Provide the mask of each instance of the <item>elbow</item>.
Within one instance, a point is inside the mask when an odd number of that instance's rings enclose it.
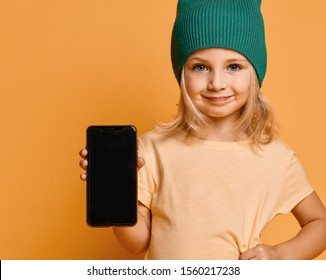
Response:
[[[318,255],[322,253],[326,250],[326,216],[317,219],[312,222],[316,225],[315,231],[316,233],[313,239],[318,240],[318,244],[320,249]]]
[[[119,242],[124,249],[130,253],[137,255],[139,255],[145,252],[146,252],[149,247],[150,239],[150,235],[144,235],[138,232],[134,232],[131,234],[130,230],[132,230],[132,228],[114,228],[113,230],[116,237]]]
[[[321,220],[321,229],[323,233],[323,247],[325,252],[326,248],[326,216],[325,218]]]
[[[326,249],[326,208],[324,208],[324,211],[322,216],[318,218],[319,225],[319,229],[321,233],[322,238],[321,239],[322,247],[324,252]]]
[[[128,252],[133,254],[136,255],[140,255],[144,253],[148,250],[149,244],[134,243],[132,244],[122,244],[122,245]]]

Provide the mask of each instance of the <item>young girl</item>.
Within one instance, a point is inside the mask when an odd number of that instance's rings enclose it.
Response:
[[[141,136],[139,142],[138,223],[133,227],[113,227],[115,235],[124,247],[134,253],[146,252],[146,259],[313,259],[326,249],[326,209],[308,182],[302,167],[292,150],[276,136],[273,116],[266,100],[260,90],[266,70],[266,54],[263,19],[260,10],[260,0],[179,0],[177,14],[172,36],[171,53],[173,68],[181,89],[181,96],[175,120]],[[301,226],[300,232],[292,239],[274,246],[260,245],[260,233],[277,214],[291,211]],[[81,150],[81,166],[85,169],[87,165],[87,150]],[[82,174],[82,179],[86,180],[86,174]]]

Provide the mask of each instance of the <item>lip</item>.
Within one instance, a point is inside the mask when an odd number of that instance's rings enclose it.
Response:
[[[222,105],[226,104],[230,102],[234,99],[234,95],[230,95],[228,96],[203,96],[204,98],[210,102],[214,103],[218,105]]]

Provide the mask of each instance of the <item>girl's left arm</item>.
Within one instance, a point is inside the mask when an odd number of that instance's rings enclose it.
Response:
[[[326,210],[323,204],[315,192],[313,192],[294,207],[291,211],[301,226],[301,229],[297,235],[288,241],[272,246],[265,245],[261,244],[242,253],[240,259],[309,259],[313,259],[322,253],[326,248]]]

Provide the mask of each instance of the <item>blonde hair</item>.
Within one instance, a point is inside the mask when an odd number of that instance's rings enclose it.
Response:
[[[253,67],[251,67],[250,80],[250,94],[247,103],[243,106],[241,116],[236,126],[237,136],[245,135],[253,144],[255,144],[259,146],[270,142],[277,136],[277,126],[275,120],[274,115],[267,99],[262,93],[260,88],[258,79],[255,71]],[[173,121],[166,123],[160,124],[156,127],[156,131],[167,132],[174,134],[185,134],[186,137],[193,136],[203,136],[203,130],[211,125],[211,120],[194,106],[187,92],[185,85],[184,71],[182,69],[180,85],[181,92],[179,101],[177,115]]]

